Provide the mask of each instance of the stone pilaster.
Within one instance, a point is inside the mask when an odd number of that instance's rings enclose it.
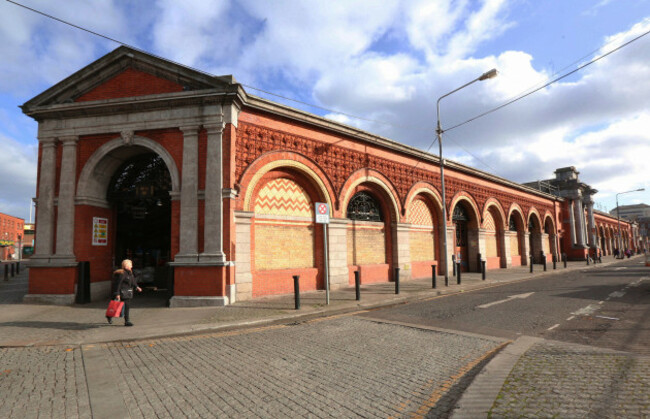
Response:
[[[511,239],[513,236],[516,237],[518,233],[515,231],[503,231],[503,254],[505,257],[501,260],[505,259],[505,267],[509,269],[512,265],[512,258]]]
[[[74,249],[74,225],[75,205],[74,207],[77,152],[77,148],[78,136],[59,137],[63,147],[59,188],[57,216],[56,253],[55,258],[59,259],[59,262],[75,262]]]
[[[411,272],[410,239],[410,232],[411,224],[402,223],[398,223],[395,225],[394,244],[394,253],[395,257],[394,262],[394,266],[400,268],[400,279],[407,280],[411,278]]]
[[[522,261],[522,265],[529,265],[530,261],[530,255],[532,250],[530,246],[530,237],[531,233],[525,232],[524,231],[522,239],[523,241],[522,249],[523,247]]]
[[[585,202],[587,209],[588,232],[589,242],[589,246],[592,248],[598,248],[598,242],[596,236],[596,226],[593,209],[594,202],[591,196],[587,196]]]
[[[349,286],[349,276],[347,256],[347,227],[350,220],[344,219],[335,219],[331,218],[328,227],[328,254],[330,285],[333,289]]]
[[[180,127],[183,134],[183,156],[180,198],[180,235],[179,252],[175,257],[175,263],[192,262],[198,262],[198,126]]]
[[[577,242],[577,236],[576,232],[577,230],[574,213],[574,208],[575,200],[571,199],[570,199],[568,203],[568,207],[570,226],[570,235],[572,248]]]
[[[224,262],[226,259],[223,249],[223,175],[222,152],[222,142],[223,124],[206,125],[207,135],[206,170],[205,189],[205,211],[204,234],[204,251],[200,256],[201,262]]]
[[[35,246],[35,254],[30,258],[35,261],[41,259],[45,259],[49,260],[53,253],[54,211],[54,201],[56,170],[56,142],[55,138],[39,139],[42,149],[41,153],[38,198],[36,209],[37,230]]]

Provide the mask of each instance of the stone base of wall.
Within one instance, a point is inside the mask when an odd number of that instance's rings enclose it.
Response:
[[[23,302],[27,304],[37,304],[60,305],[70,305],[74,304],[75,300],[75,294],[28,294],[23,297]]]
[[[200,307],[221,306],[225,306],[229,304],[229,300],[228,297],[218,297],[196,296],[173,296],[170,300],[169,308],[186,307]]]

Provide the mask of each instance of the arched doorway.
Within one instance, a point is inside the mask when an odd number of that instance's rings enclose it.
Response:
[[[116,224],[115,229],[114,266],[119,266],[122,259],[131,259],[139,282],[145,287],[150,286],[159,289],[167,289],[171,291],[171,287],[168,283],[169,275],[167,263],[171,260],[171,201],[170,192],[172,188],[171,176],[163,159],[157,154],[141,148],[141,153],[125,160],[114,173],[109,183],[106,198],[113,208]]]
[[[541,255],[543,250],[542,237],[542,231],[539,219],[535,213],[532,213],[529,218],[528,228],[529,238],[529,245],[530,253],[533,257],[534,263],[541,263]]]
[[[543,250],[545,257],[547,261],[552,260],[552,256],[556,254],[556,240],[555,229],[552,220],[550,216],[546,216],[544,223],[544,233],[542,239]]]
[[[470,264],[469,263],[470,252],[469,239],[469,231],[471,218],[469,213],[464,204],[459,202],[455,207],[452,214],[452,219],[455,229],[455,242],[454,253],[456,256],[456,264],[460,257],[461,271],[465,272],[469,271]]]
[[[486,260],[486,269],[496,269],[507,266],[502,252],[504,235],[503,217],[498,208],[494,205],[490,205],[484,214],[483,223],[485,247],[485,254],[481,257]]]

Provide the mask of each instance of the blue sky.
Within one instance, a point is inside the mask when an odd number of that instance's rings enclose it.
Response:
[[[498,78],[474,84],[440,102],[443,128],[462,123],[607,52],[650,29],[650,0],[567,0],[292,1],[212,1],[26,0],[18,2],[160,56],[215,74],[233,74],[239,82],[332,110],[328,111],[270,97],[278,101],[426,150],[434,138],[436,99],[494,67],[500,71]],[[645,187],[647,192],[621,195],[620,204],[650,203],[648,172],[650,144],[650,34],[578,72],[496,112],[444,133],[444,156],[518,182],[550,178],[557,167],[576,166],[582,181],[601,191],[594,197],[601,208],[614,209],[616,193]],[[0,3],[0,211],[27,219],[36,183],[37,123],[22,114],[18,106],[120,45],[52,20],[5,1]],[[360,119],[338,114],[334,110],[364,118]],[[264,95],[248,88],[249,93]]]

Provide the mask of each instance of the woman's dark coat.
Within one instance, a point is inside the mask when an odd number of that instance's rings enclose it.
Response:
[[[130,289],[134,291],[139,286],[132,271],[128,271],[124,269],[119,269],[114,272],[114,279],[113,296],[115,299],[119,294],[121,298],[124,299],[124,291]]]

